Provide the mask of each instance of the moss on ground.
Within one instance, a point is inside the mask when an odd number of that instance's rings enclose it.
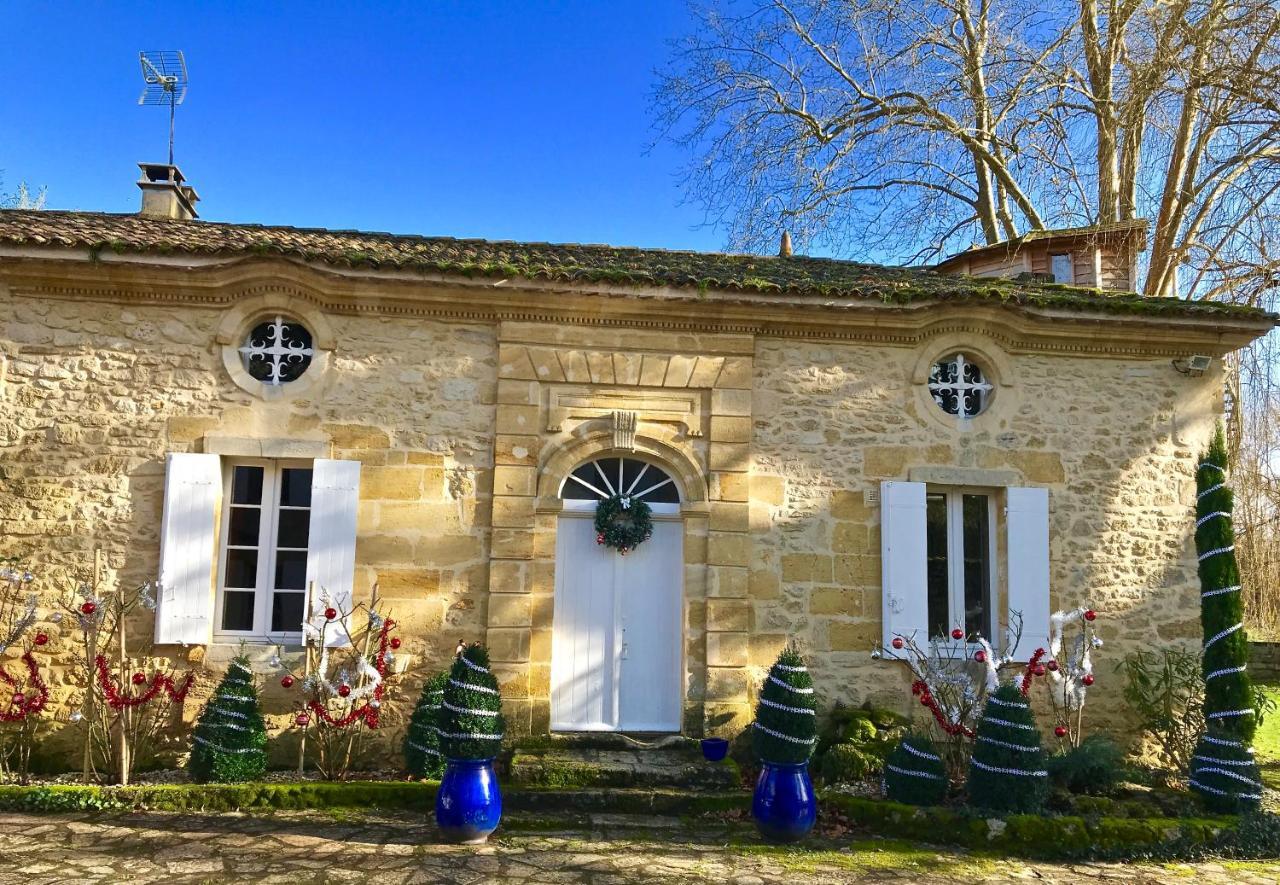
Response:
[[[799,845],[779,845],[740,841],[731,842],[730,849],[743,856],[766,857],[792,872],[810,874],[833,868],[853,873],[895,872],[899,875],[909,873],[979,877],[994,874],[998,869],[998,858],[986,852],[968,853],[941,853],[936,849],[913,842],[896,839],[860,839],[839,844]]]

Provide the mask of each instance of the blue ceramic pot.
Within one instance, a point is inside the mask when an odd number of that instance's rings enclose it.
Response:
[[[706,738],[701,740],[701,747],[704,758],[708,761],[717,762],[721,761],[726,757],[729,746],[729,740],[722,738]]]
[[[777,842],[795,842],[805,837],[814,826],[817,814],[817,802],[807,763],[791,764],[776,764],[765,762],[762,766],[753,797],[752,811],[759,830],[766,839]]]
[[[468,844],[483,843],[497,827],[501,818],[502,800],[498,782],[491,759],[481,760],[447,760],[446,769],[438,791],[436,803],[436,821],[445,841]]]

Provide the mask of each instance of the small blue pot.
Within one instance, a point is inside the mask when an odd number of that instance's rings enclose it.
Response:
[[[491,759],[481,760],[448,760],[436,799],[436,818],[438,827],[445,841],[467,844],[482,844],[499,825],[502,809],[502,800],[498,782]]]
[[[805,837],[813,828],[817,815],[817,802],[807,763],[791,764],[776,764],[765,762],[762,766],[753,797],[752,812],[760,832],[765,839],[776,842],[795,842]]]
[[[729,740],[722,738],[706,738],[701,740],[701,748],[703,756],[707,761],[716,762],[722,761],[726,757],[729,747]]]

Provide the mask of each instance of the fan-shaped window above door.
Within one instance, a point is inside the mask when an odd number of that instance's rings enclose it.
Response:
[[[671,476],[655,465],[638,459],[622,457],[607,457],[587,462],[575,469],[562,485],[561,498],[570,501],[600,501],[620,494],[633,496],[650,504],[678,504],[680,500],[679,490]]]

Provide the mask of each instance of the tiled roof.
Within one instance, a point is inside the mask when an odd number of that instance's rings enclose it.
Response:
[[[526,243],[147,218],[129,214],[52,211],[0,210],[0,245],[85,248],[97,252],[179,254],[206,256],[280,256],[309,262],[351,267],[401,269],[473,276],[512,277],[571,282],[680,287],[841,299],[867,299],[893,304],[932,300],[974,300],[1114,313],[1150,313],[1168,316],[1266,316],[1261,310],[1228,304],[1156,299],[1055,285],[941,275],[933,271],[800,256],[780,257],[573,244]]]

